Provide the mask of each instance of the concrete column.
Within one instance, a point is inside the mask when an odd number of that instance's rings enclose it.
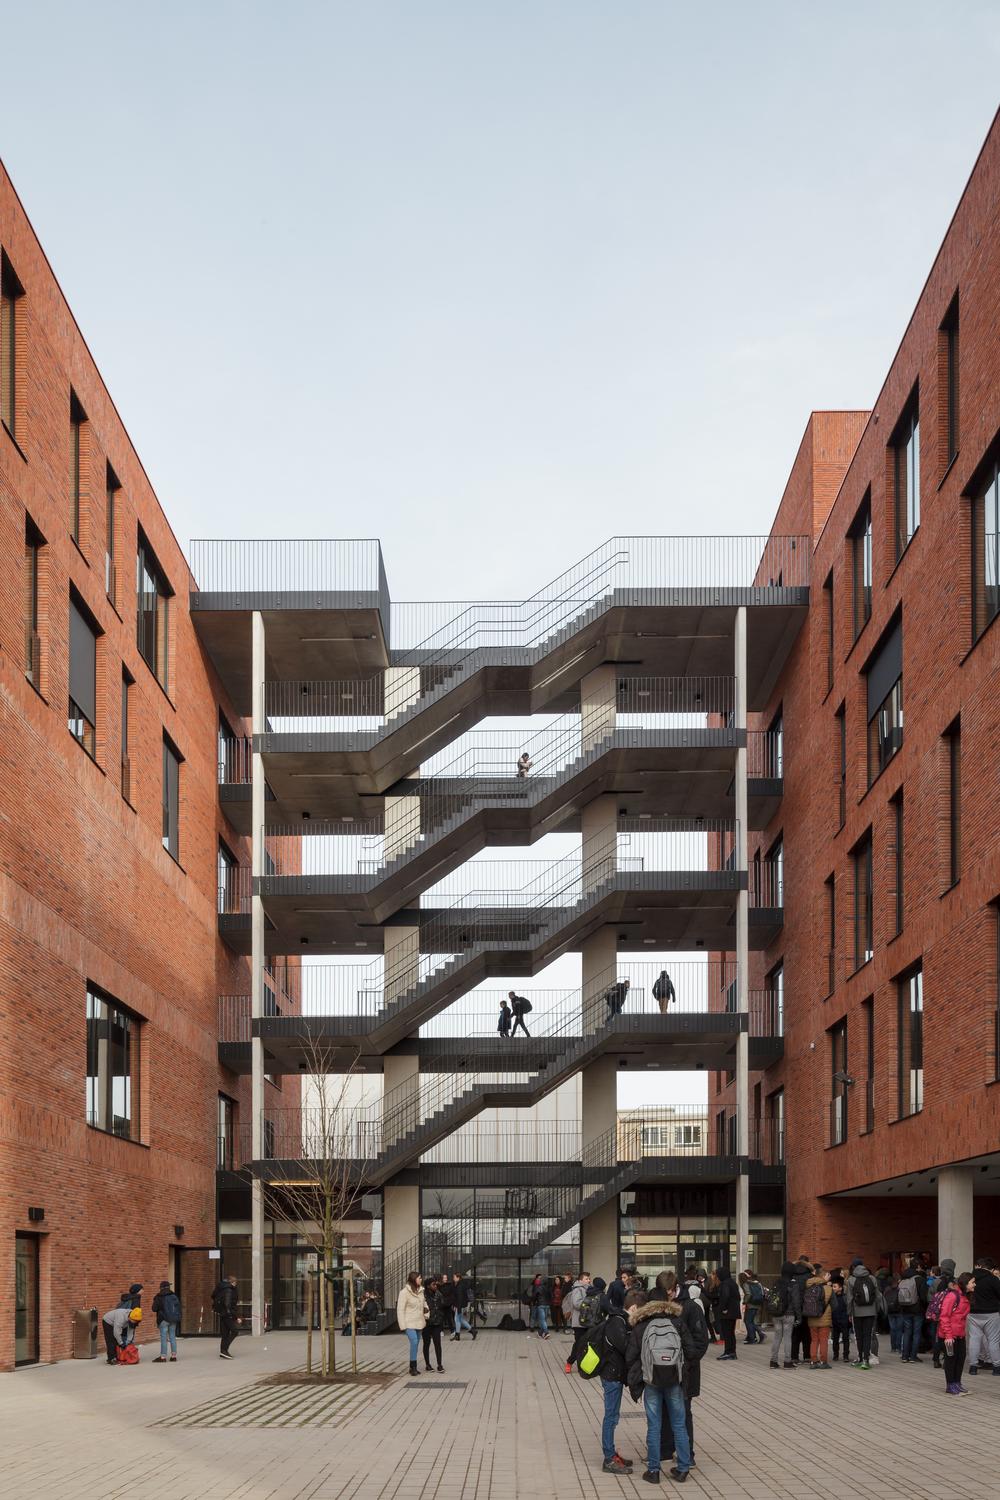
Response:
[[[604,884],[614,873],[617,868],[617,798],[608,794],[595,798],[582,809],[582,891],[586,894]]]
[[[392,1255],[420,1234],[420,1189],[416,1186],[385,1186],[383,1194],[383,1266]],[[418,1252],[414,1264],[403,1269],[401,1283],[410,1270],[420,1270]],[[386,1290],[388,1295],[396,1295],[400,1289],[396,1287]]]
[[[603,1057],[588,1066],[581,1073],[581,1120],[584,1151],[607,1132],[617,1131],[617,1069],[615,1057]],[[581,1251],[581,1268],[610,1280],[617,1268],[618,1244],[618,1199],[616,1194],[606,1203],[582,1220],[580,1227]],[[612,1151],[612,1159],[616,1158],[618,1152]]]
[[[383,927],[384,955],[384,1004],[389,1005],[415,984],[419,976],[420,945],[419,940],[419,924],[388,924]]]
[[[610,926],[605,926],[583,941],[581,950],[582,964],[581,982],[582,1032],[587,1034],[597,1030],[607,1020],[608,1010],[604,997],[607,990],[616,978],[617,946],[615,929]]]
[[[954,1260],[957,1274],[972,1270],[974,1262],[974,1199],[973,1194],[974,1170],[966,1167],[946,1167],[938,1171],[938,1225],[937,1260],[947,1257]]]
[[[264,847],[265,789],[263,759],[257,748],[257,737],[265,733],[264,694],[265,658],[265,634],[262,613],[255,611],[252,617],[252,708],[251,727],[253,738],[251,797],[252,819],[251,848],[251,870],[255,887],[265,870]],[[252,1181],[251,1214],[251,1286],[252,1334],[258,1336],[264,1333],[264,1243],[265,1209],[263,1183],[255,1176]],[[255,889],[251,903],[251,1016],[256,1019],[263,1016],[265,947],[265,924],[262,898]],[[251,1110],[252,1160],[259,1161],[263,1154],[264,1058],[262,1039],[256,1037],[251,1040]]]
[[[585,752],[606,737],[616,726],[617,678],[615,664],[607,664],[596,669],[582,679],[580,692],[581,700],[581,749]]]
[[[384,797],[384,858],[387,864],[402,855],[419,840],[421,832],[421,798],[417,795],[397,794]]]
[[[399,715],[419,699],[421,692],[421,680],[419,667],[412,666],[398,667],[389,666],[384,671],[384,693],[385,719],[391,719]]]
[[[403,1104],[416,1103],[419,1092],[419,1057],[415,1054],[401,1054],[390,1052],[383,1058],[383,1094],[384,1110],[396,1112]],[[404,1119],[391,1123],[383,1113],[382,1145],[383,1149],[391,1145],[412,1126]]]
[[[742,1159],[748,1157],[750,1146],[749,1111],[749,1031],[740,1030],[737,1041],[736,1078],[737,1152]],[[736,927],[737,1007],[741,1015],[748,1018],[749,1004],[749,946],[748,941],[749,891],[742,888],[737,897]],[[745,607],[740,607],[736,613],[734,664],[735,680],[735,728],[745,731],[747,726],[747,616]],[[747,751],[742,748],[737,751],[735,780],[736,866],[740,872],[748,872],[747,805]],[[741,1270],[749,1264],[749,1178],[742,1172],[737,1181],[736,1204],[736,1270]]]

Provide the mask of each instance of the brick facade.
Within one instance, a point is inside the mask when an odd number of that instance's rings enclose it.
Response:
[[[970,495],[1000,433],[1000,125],[994,123],[872,412],[813,414],[779,508],[774,531],[815,530],[809,616],[760,728],[781,708],[784,731],[784,798],[771,828],[751,840],[750,859],[784,835],[784,929],[767,954],[753,956],[752,987],[780,962],[784,963],[785,1051],[782,1064],[754,1080],[765,1098],[784,1089],[789,1250],[807,1249],[829,1264],[854,1251],[873,1257],[918,1246],[939,1254],[933,1168],[997,1151],[1000,1141],[1000,1083],[996,1083],[1000,869],[1000,633],[996,622],[973,643]],[[899,610],[902,614],[904,733],[902,748],[868,787],[865,665]],[[923,966],[924,1098],[922,1112],[898,1120],[897,978],[918,962]],[[896,562],[892,435],[916,389],[920,403],[920,527]],[[874,959],[854,965],[854,884],[851,853],[870,829],[873,841]],[[850,528],[870,493],[874,563],[871,616],[854,638]],[[848,1117],[845,1143],[830,1146],[831,1027],[846,1018],[848,1031]],[[943,323],[957,293],[959,309],[959,452],[949,461]],[[956,885],[950,880],[947,728],[961,717],[961,875]],[[976,1248],[999,1250],[1000,1197],[975,1197]],[[900,1197],[905,1184],[874,1198],[837,1199],[834,1194],[917,1173],[925,1173],[925,1196]],[[903,923],[896,935],[894,797],[903,796]],[[867,1000],[874,1003],[873,1129],[866,1134]],[[845,819],[840,825],[838,710],[846,719]],[[835,887],[836,937],[830,984],[828,879]],[[711,1108],[728,1101],[732,1091],[721,1074],[713,1080]],[[830,649],[827,581],[832,579],[834,630]]]
[[[15,438],[0,426],[0,974],[0,1370],[14,1359],[13,1306],[15,1232],[40,1231],[40,1357],[51,1361],[70,1353],[71,1309],[93,1305],[104,1312],[133,1279],[146,1283],[146,1308],[161,1277],[172,1275],[172,1246],[214,1244],[216,1103],[219,1090],[239,1096],[238,1082],[221,1072],[217,1059],[217,995],[249,992],[249,974],[216,937],[216,865],[219,834],[245,859],[249,858],[218,811],[215,731],[220,705],[238,730],[191,628],[188,567],[13,189],[0,169],[0,243],[25,293],[17,302]],[[88,979],[141,1017],[140,1141],[122,1140],[85,1124],[85,998]],[[69,590],[73,589],[98,625],[96,761],[67,730]],[[136,647],[136,527],[147,536],[170,586],[169,675],[165,691]],[[37,692],[25,675],[25,516],[45,538],[39,573],[40,674]],[[162,743],[165,732],[181,754],[179,865],[161,842]],[[87,416],[80,436],[80,546],[72,538],[70,388]],[[121,484],[115,495],[113,599],[106,588],[106,464]],[[129,708],[130,800],[124,798],[121,771],[121,686],[123,666],[132,677]],[[28,1221],[29,1205],[45,1209],[42,1223]]]

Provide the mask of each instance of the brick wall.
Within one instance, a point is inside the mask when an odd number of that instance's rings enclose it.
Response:
[[[133,1279],[147,1284],[147,1304],[160,1278],[170,1275],[174,1225],[184,1225],[184,1244],[214,1244],[216,1097],[220,1088],[238,1097],[245,1090],[218,1068],[216,1040],[216,996],[249,992],[248,967],[230,956],[216,936],[216,850],[222,822],[216,789],[216,725],[220,703],[238,729],[196,639],[188,611],[189,576],[186,563],[13,190],[0,169],[0,241],[26,293],[18,302],[17,440],[0,427],[0,1066],[0,1369],[13,1363],[14,1232],[41,1229],[40,1346],[43,1361],[69,1354],[71,1309],[92,1305],[104,1312]],[[122,1141],[85,1124],[85,989],[89,979],[141,1016],[140,1141]],[[69,587],[73,586],[98,623],[96,764],[67,731]],[[168,688],[165,692],[136,647],[136,526],[147,535],[174,593],[170,608]],[[24,673],[24,532],[27,513],[45,538],[40,595],[41,677],[37,693]],[[165,731],[182,754],[179,866],[161,844],[162,737]],[[81,440],[81,545],[71,537],[69,388],[88,414]],[[105,589],[105,464],[117,475],[114,598]],[[123,664],[133,679],[129,711],[130,801],[123,798],[121,772],[121,681]],[[28,1205],[44,1207],[44,1222],[29,1223]],[[250,858],[227,829],[229,846]]]

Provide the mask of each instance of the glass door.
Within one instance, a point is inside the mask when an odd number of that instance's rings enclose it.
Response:
[[[314,1286],[313,1327],[319,1327],[318,1282],[316,1275],[319,1260],[316,1252],[303,1247],[276,1247],[274,1251],[275,1270],[273,1327],[279,1329],[305,1329],[307,1317],[307,1277],[312,1276]],[[342,1284],[339,1279],[336,1283],[337,1295],[336,1301],[338,1316],[340,1312]]]
[[[181,1301],[181,1322],[179,1330],[181,1336],[218,1335],[218,1324],[212,1306],[211,1294],[222,1276],[223,1264],[216,1247],[194,1247],[178,1246],[176,1252],[175,1289]]]
[[[17,1232],[15,1266],[15,1365],[33,1364],[39,1362],[39,1259],[38,1236]]]

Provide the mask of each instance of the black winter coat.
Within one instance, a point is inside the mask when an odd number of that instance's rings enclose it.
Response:
[[[605,1353],[598,1370],[601,1379],[624,1383],[627,1372],[626,1356],[629,1334],[628,1318],[623,1311],[611,1311],[601,1326],[604,1332]]]
[[[722,1319],[739,1319],[741,1312],[741,1300],[739,1288],[735,1279],[730,1275],[722,1280],[719,1289],[719,1298],[717,1308],[718,1317]]]

